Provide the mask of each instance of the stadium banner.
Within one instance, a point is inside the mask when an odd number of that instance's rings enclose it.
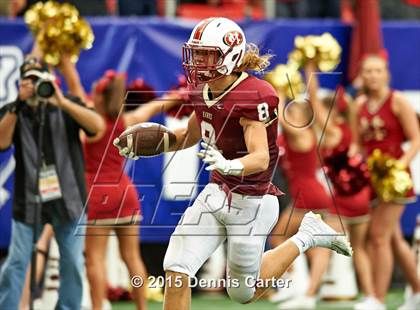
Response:
[[[92,49],[83,52],[77,65],[84,87],[90,91],[92,83],[108,69],[127,72],[129,81],[141,77],[158,91],[166,91],[177,84],[178,75],[182,74],[181,59],[181,46],[187,39],[196,22],[176,19],[148,18],[125,18],[101,17],[89,19],[95,35],[95,40]],[[197,194],[208,180],[208,176],[195,155],[196,149],[192,148],[175,155],[169,154],[128,163],[127,168],[141,196],[143,218],[141,232],[141,239],[146,242],[166,242],[183,212],[191,203],[188,196]],[[272,65],[286,62],[288,53],[293,49],[295,35],[321,34],[329,31],[338,41],[343,48],[342,61],[336,71],[343,73],[321,77],[321,86],[326,89],[332,89],[339,83],[346,83],[346,77],[351,27],[334,20],[276,20],[272,21],[246,21],[242,23],[248,42],[256,43],[264,53],[274,54]],[[385,46],[389,53],[390,66],[393,87],[405,92],[417,111],[420,112],[420,58],[416,56],[420,46],[418,38],[420,22],[382,22],[382,28]],[[22,19],[10,20],[0,18],[0,106],[16,98],[17,92],[18,69],[24,57],[32,48],[33,38]],[[11,149],[0,154],[0,247],[7,247],[10,234],[10,226],[13,168],[14,162]],[[411,235],[414,228],[416,214],[420,213],[420,203],[418,202],[408,207],[403,218],[403,227],[406,234]],[[186,124],[184,119],[180,120],[167,116],[159,115],[151,121],[163,123],[172,128]],[[420,174],[415,174],[416,193],[420,193]],[[416,166],[420,168],[418,156]],[[195,186],[198,180],[199,186]]]

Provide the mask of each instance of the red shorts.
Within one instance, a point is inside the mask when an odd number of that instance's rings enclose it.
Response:
[[[331,198],[327,193],[322,185],[316,179],[310,178],[305,179],[301,178],[298,182],[289,182],[290,191],[293,202],[293,208],[301,210],[316,210],[314,211],[328,210],[332,208],[332,202]]]
[[[122,224],[133,224],[139,222],[141,219],[140,204],[137,192],[130,179],[124,173],[117,182],[103,182],[103,181],[92,183],[96,175],[88,174],[86,176],[87,181],[88,197],[87,203],[88,209],[87,215],[89,224],[113,225]]]
[[[371,190],[369,186],[366,186],[356,194],[347,196],[338,195],[334,195],[335,205],[329,210],[331,214],[337,214],[341,217],[347,222],[360,222],[368,220],[369,218]]]

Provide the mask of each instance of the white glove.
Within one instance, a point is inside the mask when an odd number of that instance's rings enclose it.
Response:
[[[203,149],[196,155],[201,158],[206,163],[210,165],[204,169],[208,171],[216,170],[225,175],[231,175],[238,176],[242,174],[244,167],[242,163],[237,159],[233,160],[229,160],[225,159],[221,153],[216,149],[212,146],[202,141],[201,145]]]
[[[119,152],[120,155],[127,158],[131,159],[136,160],[140,157],[133,152],[133,140],[132,135],[127,135],[127,146],[125,147],[121,147],[119,144],[120,140],[118,137],[114,139],[113,144],[114,146],[118,148]]]

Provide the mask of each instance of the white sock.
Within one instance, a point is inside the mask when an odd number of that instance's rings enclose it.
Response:
[[[298,248],[301,255],[303,253],[307,250],[313,247],[314,245],[314,243],[313,236],[307,233],[302,231],[298,231],[296,234],[289,239],[290,240],[295,243],[295,244]]]

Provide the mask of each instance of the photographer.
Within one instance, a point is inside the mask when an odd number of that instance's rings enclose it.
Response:
[[[104,129],[103,120],[97,113],[87,107],[80,99],[64,95],[54,81],[45,63],[30,55],[20,68],[19,95],[15,102],[6,105],[0,109],[0,150],[5,150],[14,144],[16,163],[12,231],[12,238],[7,259],[3,265],[0,274],[0,309],[17,309],[25,280],[25,276],[31,256],[34,220],[52,224],[60,253],[60,285],[57,309],[79,309],[81,305],[84,238],[79,230],[75,233],[86,198],[84,175],[84,164],[79,133],[81,128],[88,136],[101,135]],[[42,204],[39,218],[36,212],[37,207],[38,182],[37,178],[38,160],[37,151],[39,138],[38,134],[42,118],[44,124],[42,134],[43,143],[40,151],[42,162],[39,175],[39,192]],[[60,66],[68,67],[75,66],[69,62]],[[40,224],[39,231],[35,232],[38,236],[42,227]]]

